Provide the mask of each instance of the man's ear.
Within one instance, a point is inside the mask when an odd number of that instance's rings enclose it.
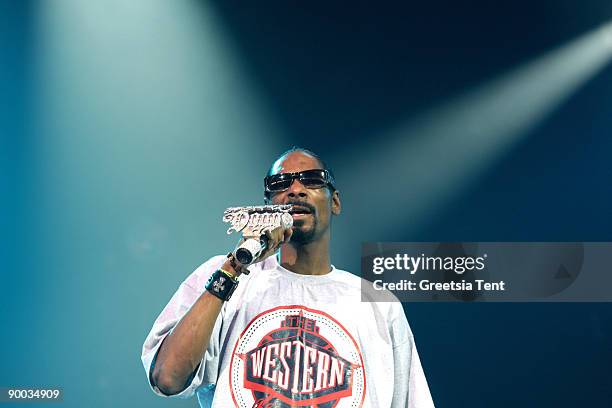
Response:
[[[331,208],[332,214],[337,215],[341,214],[341,204],[340,195],[338,190],[334,190],[331,197]]]

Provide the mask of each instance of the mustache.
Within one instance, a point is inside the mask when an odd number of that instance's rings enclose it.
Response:
[[[286,203],[288,204],[304,207],[309,209],[311,213],[315,214],[316,212],[316,211],[315,207],[311,204],[306,202],[298,201],[290,201]]]

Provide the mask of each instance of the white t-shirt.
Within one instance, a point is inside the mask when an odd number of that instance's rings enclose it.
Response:
[[[434,406],[418,355],[411,330],[399,302],[361,302],[361,278],[332,266],[331,273],[317,276],[296,274],[280,266],[272,255],[263,262],[250,266],[250,275],[241,275],[238,287],[229,301],[225,302],[215,325],[210,343],[193,379],[186,389],[173,397],[187,398],[197,394],[201,406],[217,408],[240,407],[268,407],[281,408],[294,406],[326,408],[364,407],[381,408],[391,407],[428,408]],[[148,378],[157,352],[163,340],[200,296],[210,275],[224,263],[225,256],[216,256],[197,268],[181,285],[155,322],[143,345],[142,360]],[[159,395],[164,395],[155,387],[151,387]]]

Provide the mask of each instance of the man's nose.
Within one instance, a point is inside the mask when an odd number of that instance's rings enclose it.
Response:
[[[301,197],[305,197],[306,195],[306,191],[305,193],[306,188],[304,186],[298,179],[294,179],[289,187],[287,191],[289,197],[294,197],[298,196]]]

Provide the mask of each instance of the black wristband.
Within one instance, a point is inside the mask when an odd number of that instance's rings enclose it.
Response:
[[[207,291],[224,301],[228,301],[238,285],[238,281],[232,278],[227,274],[222,271],[223,270],[217,269],[212,275],[209,279],[205,287]]]

